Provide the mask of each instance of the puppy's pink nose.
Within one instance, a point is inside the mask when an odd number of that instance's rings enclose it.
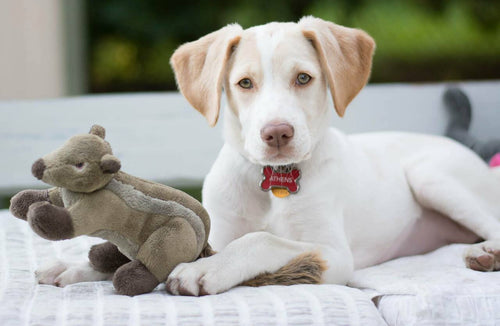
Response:
[[[281,147],[287,145],[289,141],[293,138],[294,134],[294,130],[293,126],[287,123],[283,122],[277,123],[269,123],[264,126],[260,132],[261,138],[268,146],[275,147]]]

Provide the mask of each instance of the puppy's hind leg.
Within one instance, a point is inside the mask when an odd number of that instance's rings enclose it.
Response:
[[[467,267],[476,270],[487,271],[500,270],[500,222],[495,216],[493,211],[470,190],[456,179],[437,172],[437,169],[416,168],[411,170],[407,171],[407,178],[416,199],[422,206],[434,210],[451,219],[473,232],[479,237],[487,241],[472,245],[464,252],[464,260]]]
[[[99,272],[92,268],[88,261],[81,263],[77,263],[58,260],[49,263],[41,267],[35,271],[35,276],[39,284],[46,284],[61,287],[71,284],[82,282],[86,282],[107,280],[111,278],[112,273],[105,273]]]
[[[89,252],[89,261],[80,263],[69,262],[60,260],[52,261],[36,270],[35,276],[39,284],[43,284],[54,285],[59,287],[63,287],[70,284],[82,282],[97,281],[110,279],[115,270],[122,265],[130,261],[129,259],[119,252],[116,246],[109,242],[106,242],[92,246]]]
[[[109,242],[103,243],[92,246],[89,252],[89,262],[76,263],[58,260],[49,263],[41,267],[35,271],[35,277],[40,284],[54,285],[59,287],[63,287],[70,284],[82,282],[109,280],[117,268],[130,261],[129,259],[119,252],[116,246]]]

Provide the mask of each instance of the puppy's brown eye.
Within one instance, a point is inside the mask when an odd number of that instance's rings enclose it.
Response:
[[[78,169],[82,169],[84,167],[84,163],[82,162],[75,164],[75,167]]]
[[[296,83],[299,85],[303,85],[308,84],[312,77],[309,75],[305,73],[301,73],[297,75]]]
[[[249,89],[253,88],[253,84],[251,80],[249,78],[245,78],[241,80],[238,83],[239,86],[245,89]]]

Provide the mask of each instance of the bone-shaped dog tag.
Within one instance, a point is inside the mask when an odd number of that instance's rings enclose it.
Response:
[[[297,193],[299,189],[298,179],[300,178],[300,170],[289,166],[274,168],[270,166],[265,166],[262,171],[263,175],[263,179],[260,183],[260,186],[263,191],[267,191],[271,190],[273,194],[277,197],[282,198],[287,197],[291,193]]]

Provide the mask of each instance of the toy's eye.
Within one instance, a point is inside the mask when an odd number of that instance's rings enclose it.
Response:
[[[84,163],[82,162],[75,164],[75,167],[78,169],[82,169],[84,167]]]
[[[253,88],[253,84],[251,80],[248,78],[242,78],[238,83],[239,86],[245,89],[249,89]]]
[[[308,83],[309,83],[312,78],[311,76],[305,73],[301,73],[297,75],[296,83],[299,85],[304,85]]]

